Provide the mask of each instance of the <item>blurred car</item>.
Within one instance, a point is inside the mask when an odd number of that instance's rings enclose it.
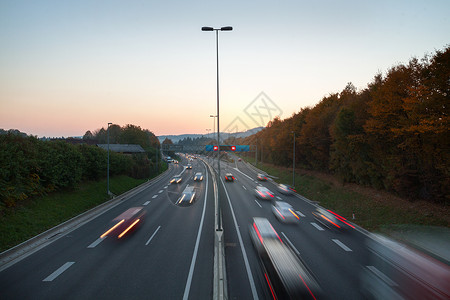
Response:
[[[203,176],[201,172],[197,172],[194,177],[194,181],[201,181],[203,180]]]
[[[278,184],[277,188],[279,192],[286,195],[290,195],[296,192],[296,190],[292,187],[290,185],[284,184]]]
[[[300,256],[297,256],[288,244],[283,242],[268,220],[264,218],[253,218],[253,222],[250,228],[250,234],[252,242],[258,254],[269,289],[274,299],[320,299],[322,295],[322,291],[315,277],[305,263],[302,261]]]
[[[182,177],[180,175],[176,175],[175,177],[174,175],[170,181],[171,185],[173,183],[180,183],[182,181]]]
[[[115,236],[119,239],[125,236],[125,234],[130,233],[136,229],[137,229],[140,224],[142,224],[145,219],[146,212],[143,207],[132,207],[127,210],[112,220],[113,226],[100,236],[100,238],[104,238],[108,236]]]
[[[238,161],[242,161],[242,159],[240,158],[238,158]]]
[[[189,163],[186,167],[186,169],[192,169],[192,165],[190,164]]]
[[[315,219],[319,222],[325,226],[330,229],[345,230],[349,228],[355,228],[355,226],[354,226],[348,222],[345,218],[335,213],[330,210],[319,207],[314,211],[312,213]]]
[[[267,178],[264,174],[258,173],[257,175],[257,179],[261,181],[266,181],[267,179]]]
[[[255,193],[257,197],[263,200],[271,200],[274,196],[274,194],[267,188],[263,186],[257,186],[255,190]]]
[[[184,190],[181,195],[177,201],[177,204],[191,204],[194,202],[195,198],[195,192],[194,187],[190,186],[187,186]]]
[[[279,221],[286,223],[296,223],[299,219],[299,217],[295,212],[293,208],[289,203],[282,201],[275,201],[272,206],[272,211]]]
[[[226,173],[225,176],[225,181],[232,181],[232,183],[235,179],[231,173]]]
[[[174,165],[175,164],[178,164],[178,160],[173,160]]]

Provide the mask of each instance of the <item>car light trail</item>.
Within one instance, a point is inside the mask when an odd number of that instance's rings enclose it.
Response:
[[[100,238],[103,238],[111,232],[116,228],[122,223],[126,220],[122,219],[120,222],[115,225],[102,235],[101,234]]]
[[[327,210],[334,215],[341,221],[349,226],[353,228],[354,228],[356,227],[350,224],[351,223],[346,222],[347,219],[345,217],[341,216],[334,212],[330,210]]]
[[[275,209],[282,218],[285,219],[285,218],[276,207]]]
[[[261,244],[263,244],[263,239],[255,223],[254,222],[253,226],[257,234],[259,239],[260,239]]]
[[[271,285],[267,275],[267,273],[264,273],[266,280],[271,292],[273,299],[276,299],[276,297],[273,290],[272,285]]]
[[[276,231],[270,223],[270,226],[278,238],[283,245],[283,242]]]
[[[338,228],[339,228],[341,227],[337,224],[333,222],[328,218],[326,217],[322,214],[321,215],[322,219],[323,218],[334,225]]]
[[[141,220],[139,219],[138,219],[132,223],[129,227],[118,236],[118,238],[120,238],[124,235],[135,225]]]
[[[291,210],[293,209],[289,209],[290,212],[298,219],[300,218],[296,215],[298,214],[293,213],[295,212]]]
[[[181,203],[185,197],[186,194],[183,194],[183,195],[179,201],[178,204],[182,204]]]
[[[306,283],[300,274],[299,275],[300,279],[301,279],[306,287],[313,298],[313,299],[317,299],[316,298]]]

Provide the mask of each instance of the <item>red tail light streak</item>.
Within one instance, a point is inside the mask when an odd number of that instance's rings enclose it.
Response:
[[[126,230],[125,230],[117,237],[119,238],[123,237],[126,233],[140,221],[140,219],[135,220]]]

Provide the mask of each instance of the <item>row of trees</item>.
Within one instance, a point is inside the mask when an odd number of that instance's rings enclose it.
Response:
[[[295,160],[298,167],[334,173],[341,178],[343,182],[353,182],[393,191],[403,196],[448,203],[450,199],[450,136],[449,132],[450,80],[450,47],[431,56],[426,56],[422,59],[411,59],[407,65],[401,64],[390,68],[385,75],[377,74],[364,90],[358,92],[351,82],[339,93],[335,93],[323,98],[315,107],[302,109],[285,120],[273,119],[263,131],[246,138],[238,139],[238,143],[257,145],[258,156],[261,160],[284,166],[292,165],[294,134],[296,146]]]
[[[107,151],[94,145],[82,144],[75,145],[65,140],[44,141],[32,136],[17,135],[12,132],[0,135],[0,193],[0,212],[6,207],[12,207],[26,199],[32,197],[40,196],[56,190],[76,188],[81,181],[96,180],[106,177],[107,169]],[[110,152],[110,175],[126,175],[136,178],[144,178],[156,174],[160,168],[160,161],[157,157],[159,150],[159,143],[157,139],[155,143],[148,131],[142,130],[138,127],[133,125],[127,125],[121,129],[122,134],[118,135],[122,143],[139,144],[147,150],[146,154],[128,155]]]

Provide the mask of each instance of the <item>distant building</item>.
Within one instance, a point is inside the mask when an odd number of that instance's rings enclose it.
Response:
[[[146,153],[146,152],[140,145],[134,144],[109,144],[109,149],[110,151],[124,154],[131,154]],[[108,150],[108,144],[97,144],[97,146],[105,150]]]

